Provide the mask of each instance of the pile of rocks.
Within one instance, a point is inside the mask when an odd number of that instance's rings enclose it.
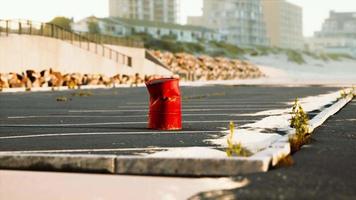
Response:
[[[73,88],[77,88],[84,85],[104,85],[108,87],[113,87],[122,84],[126,84],[132,86],[136,86],[147,81],[155,78],[159,78],[161,76],[146,76],[142,78],[139,74],[131,75],[133,76],[126,75],[122,75],[118,74],[112,77],[108,77],[103,75],[95,74],[84,74],[76,73],[64,74],[51,69],[47,70],[44,70],[40,72],[37,72],[33,70],[27,70],[22,73],[12,73],[0,74],[0,90],[4,88],[24,88],[28,89],[40,87],[58,87],[65,86],[71,89]]]
[[[254,65],[248,62],[235,59],[231,59],[220,57],[212,57],[204,55],[200,56],[195,56],[190,54],[184,53],[178,53],[174,54],[169,52],[151,51],[151,53],[159,59],[166,65],[169,67],[172,72],[179,75],[181,79],[194,81],[195,80],[232,80],[237,79],[258,78],[264,76],[262,72]]]

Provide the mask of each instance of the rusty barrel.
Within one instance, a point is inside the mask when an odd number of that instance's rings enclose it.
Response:
[[[150,96],[149,105],[148,124],[148,128],[152,129],[161,130],[178,130],[182,129],[181,108],[181,94],[179,86],[179,80],[174,78],[159,78],[161,79],[156,79],[146,82],[146,85]]]

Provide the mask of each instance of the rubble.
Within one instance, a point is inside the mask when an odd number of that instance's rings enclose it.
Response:
[[[190,54],[184,53],[175,53],[156,51],[151,51],[151,53],[162,61],[166,65],[167,65],[172,72],[179,75],[182,80],[194,81],[199,80],[203,81],[210,80],[230,80],[239,79],[258,78],[264,76],[258,67],[249,62],[235,59],[231,59],[222,57],[212,57],[204,55],[199,56],[195,56]]]
[[[136,86],[154,78],[161,77],[157,75],[143,77],[138,74],[132,75],[131,76],[118,74],[111,77],[106,76],[99,74],[91,74],[69,73],[64,74],[60,72],[50,69],[48,70],[44,70],[40,72],[37,72],[33,70],[26,70],[25,72],[17,73],[12,72],[10,73],[0,73],[0,90],[6,88],[26,88],[28,91],[32,88],[47,87],[52,87],[52,88],[64,86],[68,87],[70,89],[78,88],[85,85],[104,85],[108,87],[113,87],[117,85],[124,84],[132,86]]]

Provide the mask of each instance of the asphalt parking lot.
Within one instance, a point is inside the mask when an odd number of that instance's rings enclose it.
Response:
[[[322,87],[316,86],[302,87],[242,86],[206,86],[202,87],[181,87],[183,102],[183,131],[157,131],[147,129],[148,93],[145,88],[122,88],[110,89],[40,92],[10,93],[0,93],[0,151],[11,151],[53,153],[74,153],[131,155],[163,150],[167,148],[198,146],[212,146],[203,140],[222,136],[221,131],[227,128],[229,121],[234,121],[238,126],[256,121],[265,116],[251,116],[245,115],[266,110],[288,108],[292,106],[285,104],[295,99],[335,91],[339,88]]]
[[[335,115],[330,117],[326,122],[314,131],[311,143],[305,146],[299,151],[293,155],[294,164],[288,167],[277,168],[269,171],[268,173],[258,173],[245,176],[241,176],[238,178],[246,178],[250,180],[250,185],[239,189],[220,191],[212,191],[196,195],[194,199],[291,199],[355,199],[356,195],[356,161],[356,101],[355,99]]]

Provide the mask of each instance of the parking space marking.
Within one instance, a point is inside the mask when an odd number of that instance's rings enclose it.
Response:
[[[24,135],[10,136],[6,136],[0,137],[0,140],[9,139],[33,138],[44,137],[51,137],[70,136],[83,136],[102,135],[135,135],[154,134],[188,134],[207,133],[218,133],[222,132],[219,130],[215,130],[217,131],[149,131],[129,132],[94,132],[74,133],[63,133],[43,134],[38,134]]]
[[[106,152],[125,151],[145,151],[162,150],[166,150],[182,148],[183,147],[147,147],[145,148],[120,148],[100,149],[71,149],[51,150],[38,150],[18,151],[0,151],[0,155],[2,153],[7,153],[5,154],[12,153],[20,153],[18,154],[25,153],[74,153],[79,152],[77,153],[84,152]],[[214,146],[200,146],[203,147],[211,148]]]
[[[183,103],[183,109],[186,108],[204,108],[208,107],[225,108],[225,107],[232,108],[238,108],[245,107],[250,108],[248,107],[257,108],[262,108],[260,109],[269,108],[279,108],[282,106],[280,105],[262,105],[264,106],[258,105],[236,105],[230,104],[222,105],[218,104],[200,105],[184,105]],[[130,106],[118,106],[118,108],[147,108],[147,106],[135,105],[137,106],[128,105]]]
[[[243,107],[241,108],[237,108],[233,109],[229,108],[213,108],[195,109],[182,109],[183,112],[192,112],[211,111],[242,111],[260,111],[264,109],[256,108],[247,108]],[[148,112],[148,109],[142,109],[138,110],[134,109],[117,109],[115,110],[70,110],[67,112],[72,113],[105,113],[126,112]]]
[[[144,121],[146,122],[112,122],[92,123],[86,123],[68,124],[69,123],[63,124],[1,124],[0,127],[67,127],[86,126],[106,125],[121,125],[140,124],[147,124],[148,122]],[[254,122],[257,120],[209,120],[205,121],[182,121],[182,123],[228,123],[231,121],[238,122]]]
[[[286,100],[288,101],[279,102],[273,101],[269,102],[263,101],[252,101],[254,100],[248,101],[220,101],[213,100],[209,101],[182,101],[183,104],[195,104],[199,105],[204,104],[217,104],[215,105],[222,104],[235,104],[233,105],[240,104],[287,104],[291,102],[291,101]],[[147,105],[148,107],[148,103],[146,102],[129,102],[125,104],[128,105]]]
[[[19,116],[10,116],[6,118],[11,119],[22,119],[41,118],[107,118],[136,118],[143,117],[147,118],[148,116],[148,114],[144,115],[39,115]],[[236,114],[216,113],[192,113],[190,114],[182,114],[183,117],[192,116],[228,116],[232,117],[241,116],[246,116],[246,114]]]

